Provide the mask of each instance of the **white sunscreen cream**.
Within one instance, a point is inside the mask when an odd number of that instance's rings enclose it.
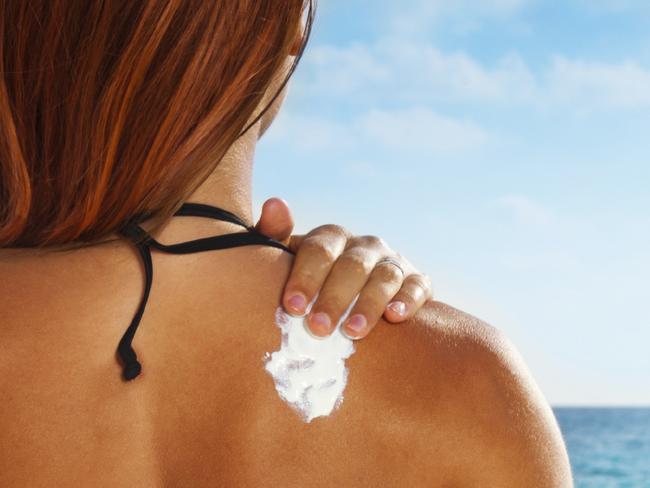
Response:
[[[317,417],[327,416],[343,402],[343,392],[347,382],[348,372],[344,361],[355,352],[354,341],[346,336],[341,330],[341,326],[357,299],[358,294],[342,316],[335,329],[329,336],[322,338],[314,336],[307,328],[307,315],[316,298],[308,306],[304,316],[296,317],[289,314],[280,305],[275,312],[275,322],[281,331],[282,337],[280,350],[264,354],[265,370],[272,376],[279,396],[291,406],[300,416],[302,420],[308,423]]]

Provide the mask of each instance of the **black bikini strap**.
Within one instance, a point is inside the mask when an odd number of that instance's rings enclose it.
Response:
[[[238,224],[250,230],[254,230],[253,226],[250,226],[235,214],[222,208],[204,204],[190,202],[186,202],[175,212],[174,216],[195,216],[212,218],[218,220],[228,221],[232,223]]]
[[[259,233],[254,227],[247,224],[238,216],[224,209],[204,204],[192,203],[187,202],[173,215],[178,216],[194,216],[207,217],[231,222],[245,227],[248,231],[220,235],[168,245],[158,242],[138,225],[138,217],[131,220],[118,232],[136,245],[144,264],[145,276],[145,287],[140,303],[131,323],[125,332],[118,345],[118,352],[124,364],[123,369],[123,375],[126,380],[132,380],[141,373],[141,365],[132,346],[132,341],[139,325],[150,294],[153,278],[153,267],[150,249],[152,247],[161,251],[176,254],[184,254],[229,248],[250,245],[264,245],[276,247],[292,254],[296,254],[283,243]]]
[[[159,242],[151,237],[149,243],[150,246],[162,251],[175,254],[185,254],[250,245],[266,245],[282,249],[293,254],[293,252],[282,243],[261,234],[249,231],[243,232],[226,234],[203,238],[170,245],[166,245]]]
[[[137,310],[129,326],[123,335],[118,345],[118,352],[124,364],[123,369],[123,376],[126,380],[130,380],[138,376],[141,370],[141,364],[137,359],[137,355],[133,349],[131,344],[144,312],[150,293],[153,277],[153,270],[152,259],[149,247],[145,244],[139,243],[136,246],[143,260],[145,271],[145,285],[143,294]]]

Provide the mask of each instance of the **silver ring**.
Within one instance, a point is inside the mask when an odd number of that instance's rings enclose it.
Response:
[[[386,257],[377,262],[375,266],[386,263],[391,264],[397,267],[401,272],[404,277],[405,274],[404,269],[398,260],[392,257]]]

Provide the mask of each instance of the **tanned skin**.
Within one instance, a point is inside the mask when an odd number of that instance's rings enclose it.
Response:
[[[131,383],[122,380],[116,348],[140,301],[144,273],[136,251],[126,241],[64,254],[34,254],[0,249],[0,487],[133,487],[470,487],[563,488],[572,486],[568,457],[556,421],[518,354],[502,333],[477,319],[440,302],[430,301],[409,321],[395,325],[382,320],[348,360],[349,380],[340,409],[307,425],[278,396],[262,361],[265,353],[279,349],[280,332],[273,319],[294,257],[278,249],[255,246],[180,256],[154,252],[154,282],[147,307],[133,344],[144,369]],[[277,111],[282,96],[261,122],[238,142],[190,200],[225,207],[252,222],[251,175],[255,143]],[[167,244],[221,233],[242,231],[233,224],[192,217],[174,219],[155,237]],[[421,233],[421,229],[401,229],[406,233]]]
[[[77,251],[75,255],[0,261],[2,322],[0,333],[0,486],[349,486],[568,487],[572,484],[566,451],[554,417],[515,350],[499,331],[443,303],[430,301],[408,323],[392,324],[382,321],[367,338],[356,343],[357,352],[348,359],[349,381],[341,406],[332,415],[306,423],[278,397],[271,377],[264,371],[263,354],[280,348],[280,332],[272,320],[294,257],[274,248],[251,247],[182,256],[154,254],[154,287],[134,344],[143,365],[142,374],[131,382],[124,382],[114,349],[131,318],[142,291],[142,276],[135,251],[126,244],[111,248]],[[211,232],[186,232],[179,223],[171,230],[189,240]],[[215,233],[236,231],[229,223],[216,223]]]

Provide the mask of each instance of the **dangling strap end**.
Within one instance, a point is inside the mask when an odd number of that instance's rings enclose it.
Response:
[[[147,236],[147,241],[138,243],[136,245],[144,264],[145,272],[145,287],[140,303],[131,323],[123,335],[118,345],[118,351],[123,363],[123,376],[127,381],[135,378],[141,373],[141,365],[131,344],[140,322],[149,296],[153,277],[153,267],[149,245],[150,237],[145,233],[143,234]],[[133,223],[129,230],[139,229],[143,230]]]
[[[130,345],[122,342],[117,349],[124,365],[123,368],[123,378],[128,381],[137,377],[140,373],[142,368],[140,363],[137,359],[137,355]]]
[[[141,370],[141,364],[136,359],[131,362],[127,363],[124,367],[123,372],[123,376],[125,380],[129,381],[134,379],[140,374]]]

